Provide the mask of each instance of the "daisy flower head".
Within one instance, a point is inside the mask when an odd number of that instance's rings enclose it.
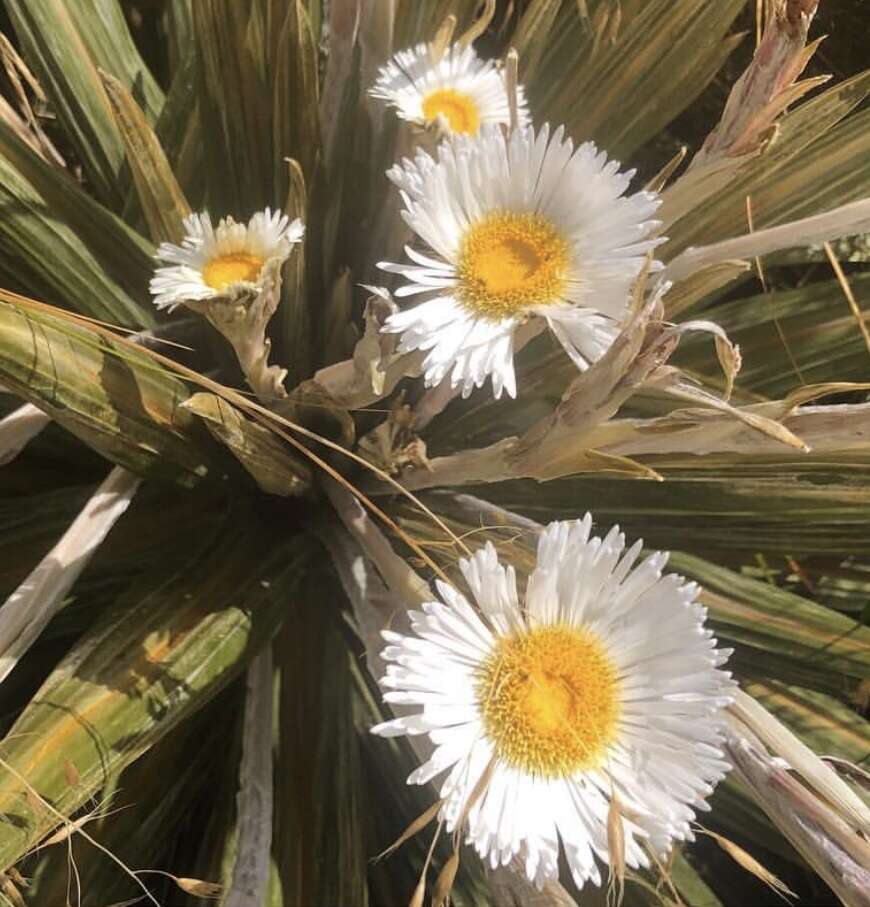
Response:
[[[465,819],[468,841],[493,868],[520,858],[528,878],[538,886],[557,877],[560,840],[576,884],[601,884],[600,864],[609,864],[608,823],[615,803],[623,827],[625,864],[634,868],[650,865],[649,850],[663,858],[675,840],[692,839],[690,824],[728,768],[722,753],[722,710],[730,701],[733,683],[721,667],[731,653],[718,648],[696,598],[699,587],[663,570],[668,556],[657,552],[638,563],[640,542],[627,549],[617,526],[603,539],[590,536],[592,519],[551,523],[540,536],[536,564],[521,600],[512,566],[502,566],[491,543],[460,565],[476,607],[451,585],[438,583],[441,600],[410,613],[413,636],[385,630],[385,701],[411,707],[405,715],[376,726],[372,732],[384,736],[428,734],[435,750],[407,780],[422,785],[441,774],[442,817],[450,831]]]
[[[484,124],[510,124],[510,107],[505,79],[492,60],[483,61],[470,46],[451,45],[436,62],[433,58],[432,46],[423,43],[399,52],[382,68],[369,94],[388,103],[401,119],[423,126],[436,126],[449,135],[475,135]],[[528,108],[521,85],[517,90],[518,122],[525,123],[528,119]]]
[[[380,263],[380,268],[399,275],[407,282],[395,292],[397,297],[425,294],[426,301],[390,317],[383,329],[400,335],[399,351],[425,350],[424,377],[428,387],[446,378],[466,396],[491,376],[495,396],[517,395],[513,360],[515,330],[529,319],[543,319],[580,369],[597,358],[608,348],[628,307],[630,291],[656,245],[658,195],[648,191],[625,194],[634,171],[624,172],[588,141],[576,148],[560,126],[553,134],[546,125],[537,133],[529,126],[516,129],[506,139],[500,128],[483,126],[476,138],[460,137],[440,145],[434,158],[422,150],[387,172],[402,194],[405,220],[427,248],[406,247],[407,263]]]
[[[185,236],[181,244],[162,243],[154,258],[164,266],[157,267],[150,283],[150,291],[158,308],[171,310],[181,303],[203,301],[216,298],[233,298],[261,290],[267,266],[275,262],[282,263],[289,255],[293,245],[300,242],[304,233],[304,226],[299,219],[291,221],[286,215],[266,209],[251,216],[247,225],[237,222],[231,217],[224,217],[215,228],[208,213],[192,214],[184,220]]]

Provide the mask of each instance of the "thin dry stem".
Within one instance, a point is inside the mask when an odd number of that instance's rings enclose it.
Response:
[[[823,248],[852,311],[868,352],[870,355],[870,334],[865,319],[839,261],[829,243],[825,241]]]

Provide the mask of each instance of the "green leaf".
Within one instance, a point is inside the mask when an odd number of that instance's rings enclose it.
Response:
[[[297,161],[309,183],[313,179],[315,162],[319,153],[320,139],[317,52],[307,14],[301,0],[269,0],[269,30],[273,40],[270,48],[269,69],[269,82],[273,98],[272,119],[272,143],[274,204],[280,204],[291,187],[286,164],[287,156]]]
[[[310,550],[301,537],[288,537],[278,544],[267,520],[258,519],[250,506],[229,511],[217,534],[180,571],[158,587],[145,589],[132,606],[116,610],[86,635],[52,673],[16,721],[0,748],[4,760],[14,771],[0,767],[0,807],[8,819],[0,827],[0,867],[11,865],[59,823],[57,819],[26,794],[18,773],[56,809],[68,815],[94,795],[116,771],[128,765],[208,701],[238,673],[269,638],[286,613],[286,602]],[[73,787],[65,776],[64,759],[74,763],[80,779]]]
[[[203,133],[209,137],[205,147],[209,172],[208,203],[215,213],[231,213],[239,219],[247,213],[268,205],[283,204],[285,198],[272,198],[271,181],[273,175],[271,122],[272,96],[266,85],[266,52],[260,4],[240,4],[232,0],[198,0],[192,6],[195,38],[197,42],[200,108]]]
[[[509,508],[541,520],[576,517],[578,506],[590,509],[603,524],[618,522],[632,537],[642,537],[653,547],[683,550],[739,562],[759,551],[798,557],[809,554],[847,555],[865,553],[870,521],[863,509],[867,501],[870,466],[866,450],[839,453],[766,455],[749,458],[736,453],[702,456],[687,453],[676,457],[633,457],[656,469],[666,480],[658,483],[600,477],[559,480],[541,485],[528,482],[504,483],[487,489],[487,498]]]
[[[191,34],[191,43],[174,74],[171,86],[155,127],[155,132],[184,195],[194,209],[203,209],[207,178],[207,171],[203,164],[202,112],[198,94],[200,85],[199,61]],[[174,10],[180,8],[182,3],[171,5]]]
[[[723,907],[722,903],[700,874],[686,857],[681,849],[676,849],[670,867],[670,874],[680,893],[685,899],[689,907]]]
[[[178,243],[184,236],[183,221],[191,211],[178,184],[158,140],[140,107],[120,82],[109,74],[102,72],[103,85],[108,95],[124,145],[127,159],[149,231],[154,242],[168,241]]]
[[[186,385],[140,350],[53,315],[48,307],[34,307],[2,301],[0,305],[0,381],[15,393],[46,411],[52,418],[110,460],[142,474],[159,474],[187,484],[196,482],[209,471],[203,451],[209,450],[193,415],[179,407],[190,395]]]
[[[301,250],[291,256],[284,267],[281,291],[281,303],[277,314],[279,335],[281,342],[279,348],[287,365],[290,386],[296,385],[311,373],[313,365],[313,318],[308,306],[305,271],[307,240],[303,240]],[[291,219],[300,218],[304,224],[307,220],[307,192],[303,170],[297,161],[291,159],[282,163],[289,176],[289,188],[284,210]],[[311,231],[307,226],[306,233],[310,236]]]
[[[742,36],[725,36],[747,0],[726,0],[712,5],[702,0],[651,0],[636,5],[597,3],[591,24],[584,24],[576,3],[564,4],[545,38],[541,33],[536,40],[547,46],[537,66],[535,56],[528,91],[537,122],[563,123],[577,140],[593,139],[615,157],[625,159],[671,121],[703,91]],[[520,51],[520,78],[525,79],[526,59]],[[527,17],[548,4],[539,2],[530,7]]]
[[[739,388],[771,398],[783,396],[798,385],[827,381],[834,375],[840,380],[866,380],[870,354],[839,283],[832,279],[816,281],[794,289],[775,290],[716,305],[714,315],[716,321],[740,347],[744,364],[738,378]],[[680,363],[701,373],[711,373],[709,357],[701,344],[690,337],[676,356]],[[855,272],[848,277],[857,299],[864,299],[870,289],[870,275]],[[797,376],[792,359],[796,362],[801,378]]]
[[[6,159],[0,158],[0,204],[5,214],[0,220],[0,247],[4,260],[4,267],[16,277],[18,282],[52,301],[98,319],[136,328],[153,324],[153,313],[133,300],[120,285],[111,279],[71,225],[66,223],[62,215],[63,209],[53,210],[49,199],[44,198]],[[80,218],[94,213],[94,205],[82,205]],[[129,252],[130,242],[120,245]]]
[[[56,111],[98,197],[111,208],[119,211],[123,198],[118,176],[123,160],[123,149],[97,69],[101,68],[115,75],[127,88],[135,93],[150,119],[154,120],[163,102],[162,93],[136,50],[117,0],[77,0],[73,4],[60,0],[46,0],[35,4],[26,0],[6,0],[5,4],[26,58]]]
[[[360,742],[356,727],[353,664],[355,656],[348,648],[349,637],[341,628],[340,612],[318,606],[317,600],[342,601],[334,579],[321,569],[312,574],[293,603],[294,623],[286,624],[275,645],[276,665],[280,670],[277,746],[281,768],[277,778],[275,808],[278,825],[275,852],[285,903],[364,904],[368,861],[377,851],[368,834],[364,818],[371,810],[371,791],[364,781]]]
[[[849,617],[768,583],[761,582],[687,554],[676,552],[671,555],[670,568],[697,581],[703,586],[702,601],[709,610],[710,620],[720,638],[740,644],[735,660],[735,668],[747,677],[782,675],[793,669],[792,679],[797,679],[801,670],[819,686],[833,692],[845,692],[856,687],[870,672],[870,629],[861,626]],[[769,653],[780,657],[772,660],[767,657]]]
[[[228,744],[227,714],[232,714],[238,706],[236,691],[230,688],[173,732],[165,736],[149,751],[122,771],[115,771],[98,795],[100,805],[95,820],[83,826],[97,841],[134,869],[161,866],[167,845],[183,846],[188,836],[185,827],[191,813],[204,800],[213,801],[215,794],[216,768],[233,750]],[[79,837],[72,836],[72,855],[82,892],[99,892],[101,902],[110,903],[141,895],[141,889],[99,850]],[[40,851],[38,862],[27,872],[32,879],[27,893],[35,904],[65,904],[68,884],[75,886],[67,843],[63,842]],[[160,881],[158,876],[142,876],[155,891]]]
[[[16,251],[23,266],[32,268],[40,257],[50,258],[52,267],[45,277],[53,280],[51,297],[84,314],[92,314],[100,303],[95,299],[94,288],[117,283],[127,296],[113,289],[104,305],[111,308],[114,322],[137,327],[148,327],[154,324],[154,312],[146,289],[153,269],[151,244],[81,188],[69,174],[49,164],[37,154],[5,123],[0,120],[0,155],[17,174],[23,186],[28,184],[35,199],[39,200],[29,226],[33,241]],[[66,263],[66,269],[79,275],[78,280],[58,280],[55,274],[59,260]],[[100,274],[88,255],[81,252],[82,243],[106,274]],[[77,289],[85,281],[88,291]],[[62,229],[64,240],[56,234]]]
[[[241,415],[237,410],[217,395],[208,393],[196,393],[181,405],[202,419],[213,436],[226,445],[264,492],[284,496],[299,496],[310,492],[312,481],[311,468],[292,454],[279,438],[262,425]]]

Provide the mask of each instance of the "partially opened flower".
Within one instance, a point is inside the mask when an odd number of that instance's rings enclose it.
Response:
[[[300,242],[305,228],[299,219],[292,221],[285,215],[267,208],[251,217],[247,225],[235,222],[231,217],[222,218],[215,229],[208,213],[190,215],[184,222],[186,235],[181,244],[162,243],[154,257],[167,266],[157,268],[149,285],[156,307],[171,309],[184,302],[236,296],[261,289],[266,266],[275,261],[282,262],[289,256],[293,244]]]
[[[559,127],[552,136],[546,126],[536,134],[530,126],[515,130],[506,141],[499,127],[483,127],[477,139],[462,137],[441,144],[434,159],[423,151],[387,172],[403,193],[406,221],[428,247],[424,250],[405,247],[410,263],[381,263],[381,267],[408,280],[395,295],[428,294],[427,301],[391,317],[384,330],[401,334],[400,350],[425,350],[425,381],[431,387],[446,377],[466,395],[491,375],[495,396],[516,394],[513,360],[515,330],[529,318],[543,319],[580,368],[599,357],[611,343],[627,308],[630,289],[658,241],[654,236],[658,224],[652,218],[660,199],[651,191],[625,195],[633,172],[619,173],[619,166],[589,142],[575,148]]]
[[[471,46],[452,45],[434,62],[430,45],[422,43],[413,48],[398,52],[379,72],[378,78],[369,93],[395,108],[399,117],[422,126],[437,125],[449,134],[475,134],[483,124],[510,124],[510,109],[505,79],[493,62],[480,59]],[[517,87],[518,121],[523,124],[529,117],[522,87]]]
[[[380,736],[428,734],[435,747],[430,759],[408,778],[409,783],[425,783],[444,772],[442,817],[452,829],[467,811],[468,839],[493,868],[520,855],[528,878],[539,884],[556,877],[560,839],[576,884],[601,883],[598,861],[609,864],[608,821],[615,814],[623,827],[625,864],[634,867],[650,865],[648,851],[664,857],[674,840],[691,839],[690,823],[728,767],[719,749],[722,738],[720,711],[730,701],[731,676],[719,669],[728,656],[704,626],[705,612],[696,602],[698,587],[676,575],[661,573],[668,556],[657,552],[635,566],[641,543],[627,550],[616,526],[604,539],[590,538],[591,520],[551,523],[540,537],[537,560],[523,599],[518,596],[514,568],[501,566],[491,544],[460,565],[478,608],[450,585],[438,583],[442,599],[411,613],[413,637],[387,631],[385,700],[419,710],[373,728]]]

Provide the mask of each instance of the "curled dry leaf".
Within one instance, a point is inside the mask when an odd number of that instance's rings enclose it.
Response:
[[[785,109],[828,78],[824,76],[796,82],[818,46],[818,40],[806,46],[809,28],[819,0],[774,0],[772,14],[768,18],[763,36],[748,67],[732,88],[720,119],[685,172],[664,194],[660,216],[666,227],[700,204],[735,178],[745,160],[763,152],[776,137],[776,120]]]
[[[372,294],[366,304],[364,317],[365,325],[364,335],[356,344],[352,358],[326,367],[315,373],[312,381],[326,393],[336,406],[349,410],[364,408],[390,394],[403,377],[420,376],[422,353],[399,354],[394,352],[399,338],[395,335],[381,333],[381,327],[388,317],[398,309],[390,294],[382,288],[365,286]]]

